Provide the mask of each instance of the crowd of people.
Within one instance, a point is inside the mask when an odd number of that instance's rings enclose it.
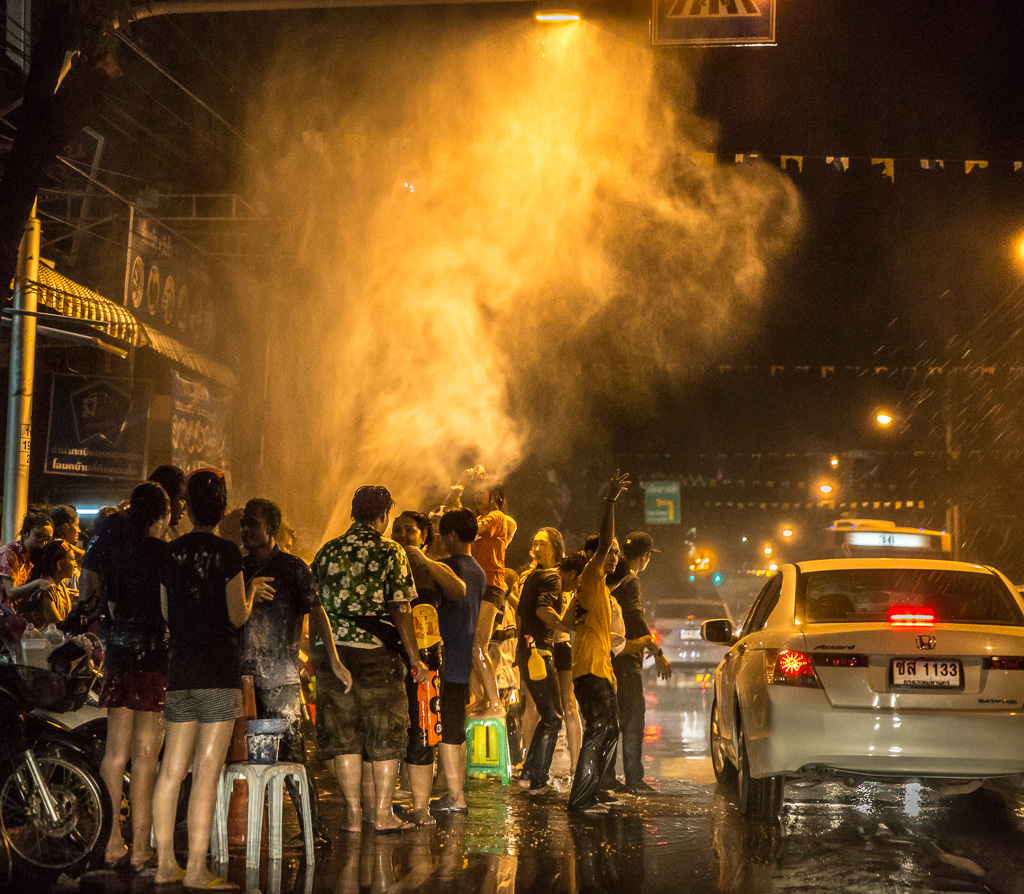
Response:
[[[221,535],[229,498],[224,475],[213,468],[184,473],[164,465],[133,490],[125,505],[99,517],[83,549],[78,514],[70,505],[28,511],[17,540],[0,549],[2,611],[34,625],[99,632],[106,651],[100,704],[107,709],[108,735],[101,773],[114,803],[121,803],[124,772],[130,760],[131,845],[115,822],[105,851],[108,865],[138,870],[154,866],[156,882],[231,891],[236,886],[211,874],[206,861],[219,781],[237,719],[243,716],[242,675],[252,676],[257,716],[287,720],[279,758],[306,764],[312,804],[312,840],[326,846],[332,838],[317,812],[317,790],[304,739],[303,668],[315,670],[315,758],[331,764],[346,807],[342,833],[392,833],[434,823],[436,815],[466,813],[467,715],[506,718],[520,785],[530,797],[552,791],[551,765],[563,726],[570,764],[569,811],[606,813],[620,790],[636,794],[651,790],[643,778],[643,656],[651,652],[661,677],[672,673],[645,620],[639,579],[655,551],[650,535],[633,531],[620,546],[615,533],[615,503],[630,481],[617,471],[606,486],[599,532],[570,554],[557,528],[541,527],[530,542],[531,564],[518,573],[506,566],[506,551],[517,525],[505,510],[505,490],[477,469],[466,472],[438,511],[396,510],[392,495],[382,486],[362,486],[353,494],[349,529],[321,547],[309,565],[282,547],[289,534],[278,505],[265,497],[249,500],[240,513],[237,542]],[[190,772],[187,861],[182,868],[173,846],[181,785]],[[440,674],[438,717],[424,710],[420,689]],[[412,795],[412,809],[398,810],[393,801],[400,776]],[[614,775],[620,734],[624,780]]]

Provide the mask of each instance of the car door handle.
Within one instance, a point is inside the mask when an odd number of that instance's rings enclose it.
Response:
[[[737,645],[736,649],[736,653],[740,655],[744,654],[747,648],[746,644],[740,643],[742,644]]]

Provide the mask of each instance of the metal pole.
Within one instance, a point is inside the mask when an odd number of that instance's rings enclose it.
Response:
[[[13,303],[15,311],[26,311],[13,314],[9,382],[9,400],[4,475],[3,520],[2,539],[4,543],[14,541],[20,530],[20,525],[27,508],[31,443],[31,419],[35,358],[37,291],[41,229],[34,204],[26,225],[20,248]]]

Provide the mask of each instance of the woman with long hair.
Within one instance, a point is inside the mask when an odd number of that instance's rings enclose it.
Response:
[[[106,850],[106,864],[139,870],[155,864],[155,854],[151,846],[152,802],[159,753],[164,733],[164,703],[167,658],[166,625],[160,607],[160,573],[169,546],[163,540],[171,514],[169,497],[159,484],[146,482],[133,489],[128,509],[104,520],[84,559],[87,568],[98,576],[100,598],[105,602],[110,624],[105,655],[105,672],[100,704],[107,709],[107,742],[100,770],[115,807],[122,803],[124,771],[130,759],[132,767],[129,797],[132,823],[132,847],[129,853],[118,821],[114,823]]]
[[[518,608],[519,616],[519,634],[516,659],[523,680],[540,716],[523,767],[520,784],[534,794],[549,790],[549,772],[563,718],[561,695],[552,650],[555,632],[561,618],[562,591],[560,578],[556,566],[565,557],[562,536],[554,527],[545,527],[536,532],[531,545],[531,553],[535,566],[524,579]]]
[[[272,600],[274,592],[266,577],[256,577],[244,585],[242,555],[237,545],[217,535],[227,507],[227,489],[223,474],[215,469],[198,469],[186,479],[187,508],[194,529],[171,542],[161,578],[161,600],[170,633],[165,711],[166,729],[164,755],[153,798],[158,862],[154,881],[158,886],[181,881],[185,887],[219,891],[237,890],[237,886],[212,874],[206,864],[216,800],[216,791],[236,719],[242,715],[241,663],[237,632],[250,615],[255,595]],[[193,776],[188,808],[188,851],[186,868],[180,868],[174,849],[176,807],[182,781],[191,767]]]
[[[40,586],[36,598],[37,608],[29,612],[29,619],[33,621],[37,627],[61,623],[73,607],[73,600],[65,582],[74,572],[77,567],[77,560],[71,547],[61,539],[50,540],[40,551],[30,574],[30,580],[40,580]]]

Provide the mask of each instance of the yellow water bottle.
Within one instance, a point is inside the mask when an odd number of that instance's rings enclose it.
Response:
[[[531,680],[538,681],[547,678],[547,670],[545,661],[539,652],[532,637],[527,637],[530,650],[528,661],[528,673]]]

